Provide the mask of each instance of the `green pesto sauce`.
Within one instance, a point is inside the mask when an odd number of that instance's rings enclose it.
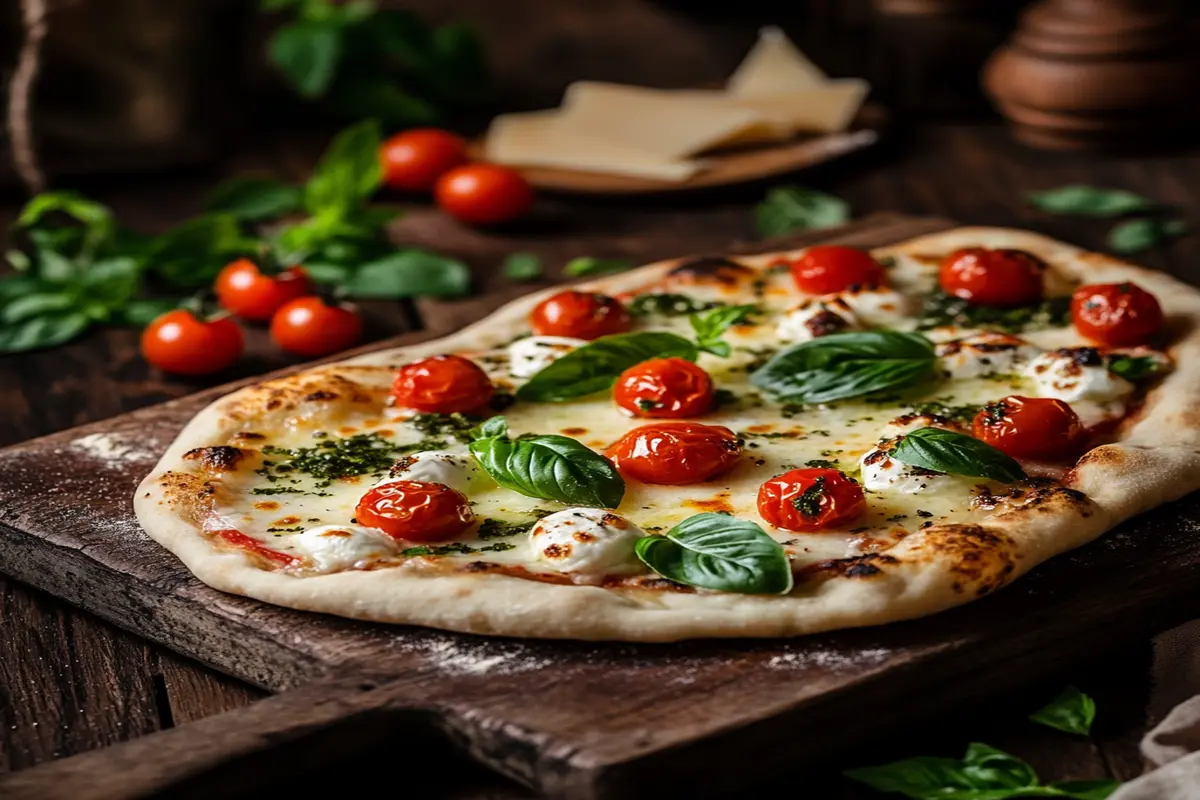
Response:
[[[318,490],[328,487],[337,479],[366,474],[381,475],[389,469],[398,456],[416,451],[443,449],[446,445],[445,440],[425,439],[417,443],[405,444],[394,443],[374,432],[342,438],[320,437],[313,446],[289,449],[269,445],[262,448],[262,453],[270,458],[264,460],[256,473],[266,478],[269,483],[300,484],[297,474],[304,474],[316,479],[311,488]],[[273,486],[254,488],[253,494],[311,493],[291,486]],[[326,493],[312,492],[320,496]]]
[[[647,316],[651,315],[670,316],[682,316],[728,305],[718,301],[698,301],[685,295],[668,293],[648,293],[636,297],[627,304],[627,311],[634,316]]]
[[[1070,297],[1048,298],[1037,304],[1008,309],[972,305],[968,301],[937,290],[926,296],[917,327],[920,331],[945,326],[977,328],[1013,333],[1060,327],[1069,323]]]

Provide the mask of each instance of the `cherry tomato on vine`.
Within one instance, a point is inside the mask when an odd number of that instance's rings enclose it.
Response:
[[[467,499],[463,494],[443,484],[412,481],[394,481],[372,488],[362,496],[355,510],[355,517],[360,524],[381,529],[393,538],[417,542],[437,542],[452,539],[464,532],[473,522],[474,516]]]
[[[494,164],[475,163],[458,167],[447,172],[438,179],[434,191],[436,203],[444,212],[465,223],[477,225],[490,225],[512,220],[525,214],[534,202],[534,190],[520,173],[512,169]]]
[[[975,437],[1015,458],[1051,461],[1062,461],[1075,457],[1079,439],[1083,429],[1078,416],[1066,402],[1058,399],[1009,396],[997,402],[986,405],[973,419],[973,433]]]
[[[263,274],[253,261],[243,258],[230,263],[220,271],[213,286],[221,306],[244,319],[255,321],[267,321],[285,303],[312,292],[312,282],[301,267],[293,266],[275,275]]]
[[[623,475],[649,484],[682,485],[700,483],[725,473],[740,460],[743,447],[736,434],[726,427],[686,422],[669,422],[644,425],[627,432],[604,452]]]
[[[494,388],[486,373],[471,360],[455,355],[444,355],[420,359],[400,367],[393,381],[392,394],[398,407],[415,409],[422,412],[449,413],[473,411],[487,404],[494,394]]]
[[[1071,313],[1076,330],[1082,335],[1101,344],[1120,347],[1144,344],[1163,324],[1163,311],[1154,295],[1129,282],[1117,284],[1098,284],[1081,286],[1072,296]]]
[[[974,247],[955,251],[942,260],[939,272],[939,282],[944,292],[977,305],[1005,308],[1036,303],[1043,298],[1043,274],[1047,266],[1040,258],[1023,250]]]
[[[876,286],[883,283],[883,268],[869,253],[854,248],[832,245],[810,247],[790,265],[793,278],[799,291],[811,294],[825,294],[839,292],[853,285]]]
[[[617,405],[632,415],[638,417],[676,419],[701,416],[712,407],[714,395],[713,381],[706,371],[694,363],[685,359],[673,357],[648,360],[627,369],[618,378],[614,386],[613,397]]]
[[[160,316],[149,324],[141,335],[141,353],[151,365],[168,372],[184,375],[205,375],[227,368],[236,362],[242,354],[244,343],[242,332],[233,319],[225,314],[212,319],[198,319],[189,309],[175,309]]]
[[[272,340],[285,351],[298,355],[313,358],[341,351],[355,344],[362,335],[362,321],[357,311],[351,306],[343,304],[329,305],[319,296],[309,296],[292,300],[277,310],[271,320],[270,333]]]
[[[862,486],[838,470],[823,468],[792,469],[763,483],[758,493],[757,504],[759,514],[770,524],[786,531],[813,531],[840,527],[855,520],[866,511],[866,503]]]
[[[395,135],[385,141],[380,148],[380,158],[384,184],[394,190],[410,192],[429,192],[433,190],[439,178],[448,171],[468,162],[468,156],[465,143],[461,137],[444,130],[433,128],[415,128]]]
[[[629,331],[632,326],[632,319],[621,302],[613,297],[598,293],[567,290],[556,294],[539,303],[530,314],[530,323],[535,335],[560,336],[588,340]]]

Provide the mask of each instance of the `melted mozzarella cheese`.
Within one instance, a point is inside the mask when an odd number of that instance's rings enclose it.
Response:
[[[938,344],[935,349],[939,359],[939,366],[943,376],[954,379],[987,377],[1016,373],[1021,366],[1038,357],[1042,351],[1019,337],[1001,333],[982,332]]]
[[[443,484],[465,495],[473,481],[479,480],[484,474],[473,456],[446,451],[422,451],[398,459],[392,467],[388,476],[379,481],[376,486],[399,481],[412,481]]]
[[[645,571],[634,552],[634,543],[645,534],[640,528],[627,520],[605,509],[578,507],[557,512],[541,519],[530,531],[530,541],[535,557],[541,564],[560,572],[599,577],[609,574],[629,574]]]
[[[881,432],[881,439],[894,439],[915,430],[923,428],[935,428],[952,431],[958,433],[967,433],[967,426],[946,417],[933,414],[908,414],[893,419],[885,424]]]
[[[935,480],[945,479],[945,475],[926,469],[906,464],[889,455],[901,439],[894,439],[883,443],[867,452],[860,461],[861,481],[864,488],[879,491],[893,491],[908,494],[915,494],[929,489]]]
[[[566,354],[583,345],[588,343],[584,340],[569,337],[551,336],[530,336],[513,342],[508,349],[510,374],[517,378],[529,378]]]
[[[310,558],[317,572],[330,572],[352,568],[361,563],[395,554],[399,548],[396,541],[378,529],[356,525],[324,525],[306,530],[295,537],[294,541],[298,548]]]
[[[776,334],[781,340],[789,342],[803,342],[822,336],[847,330],[855,330],[860,328],[858,319],[848,305],[835,294],[824,297],[812,299],[790,310],[781,319],[776,328]]]
[[[862,322],[869,326],[880,327],[893,327],[907,316],[911,311],[911,303],[904,295],[888,287],[853,287],[835,295],[826,295],[824,299],[832,297],[840,298]]]
[[[1135,388],[1133,384],[1108,370],[1102,357],[1094,348],[1078,347],[1059,349],[1042,354],[1028,366],[1025,374],[1034,381],[1039,396],[1059,399],[1071,403],[1085,401],[1102,404],[1120,400],[1132,393]]]

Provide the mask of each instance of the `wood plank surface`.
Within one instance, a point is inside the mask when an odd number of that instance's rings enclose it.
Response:
[[[1187,534],[1200,523],[1200,502],[1184,501],[1148,514],[1092,546],[1049,563],[998,596],[923,621],[781,642],[697,642],[658,646],[507,641],[365,624],[293,612],[214,592],[196,581],[171,556],[147,541],[128,511],[128,492],[190,415],[224,388],[0,451],[3,504],[0,568],[254,684],[276,690],[328,679],[326,689],[296,688],[273,701],[105,752],[0,779],[0,787],[17,796],[41,796],[51,786],[83,793],[114,763],[125,764],[118,786],[130,795],[152,789],[197,792],[210,785],[217,760],[264,751],[268,743],[286,740],[303,749],[313,732],[365,713],[363,737],[403,729],[411,735],[447,733],[487,765],[552,795],[602,797],[667,791],[734,791],[746,778],[740,760],[754,756],[758,778],[769,778],[863,742],[864,732],[836,723],[850,714],[886,705],[892,726],[1028,683],[1121,641],[1200,612],[1191,588],[1200,573],[1200,543]],[[947,223],[883,217],[858,224],[832,240],[870,247],[943,227]],[[145,448],[117,462],[98,460],[78,443],[90,432],[102,430],[116,442],[137,441]],[[334,695],[350,691],[343,714],[335,704],[314,718],[308,697]],[[799,241],[823,240],[831,234],[815,233]],[[155,754],[170,754],[171,770]],[[49,487],[35,500],[33,486]]]

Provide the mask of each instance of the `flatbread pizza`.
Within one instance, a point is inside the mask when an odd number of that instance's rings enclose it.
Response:
[[[361,619],[495,635],[592,640],[665,641],[704,637],[782,637],[921,617],[989,595],[1055,555],[1092,541],[1123,520],[1200,488],[1200,292],[1168,276],[1033,234],[996,228],[960,228],[865,252],[832,245],[758,255],[678,258],[579,286],[524,297],[449,338],[371,353],[243,388],[205,408],[188,424],[136,491],[135,510],[144,529],[211,587],[279,605]]]

